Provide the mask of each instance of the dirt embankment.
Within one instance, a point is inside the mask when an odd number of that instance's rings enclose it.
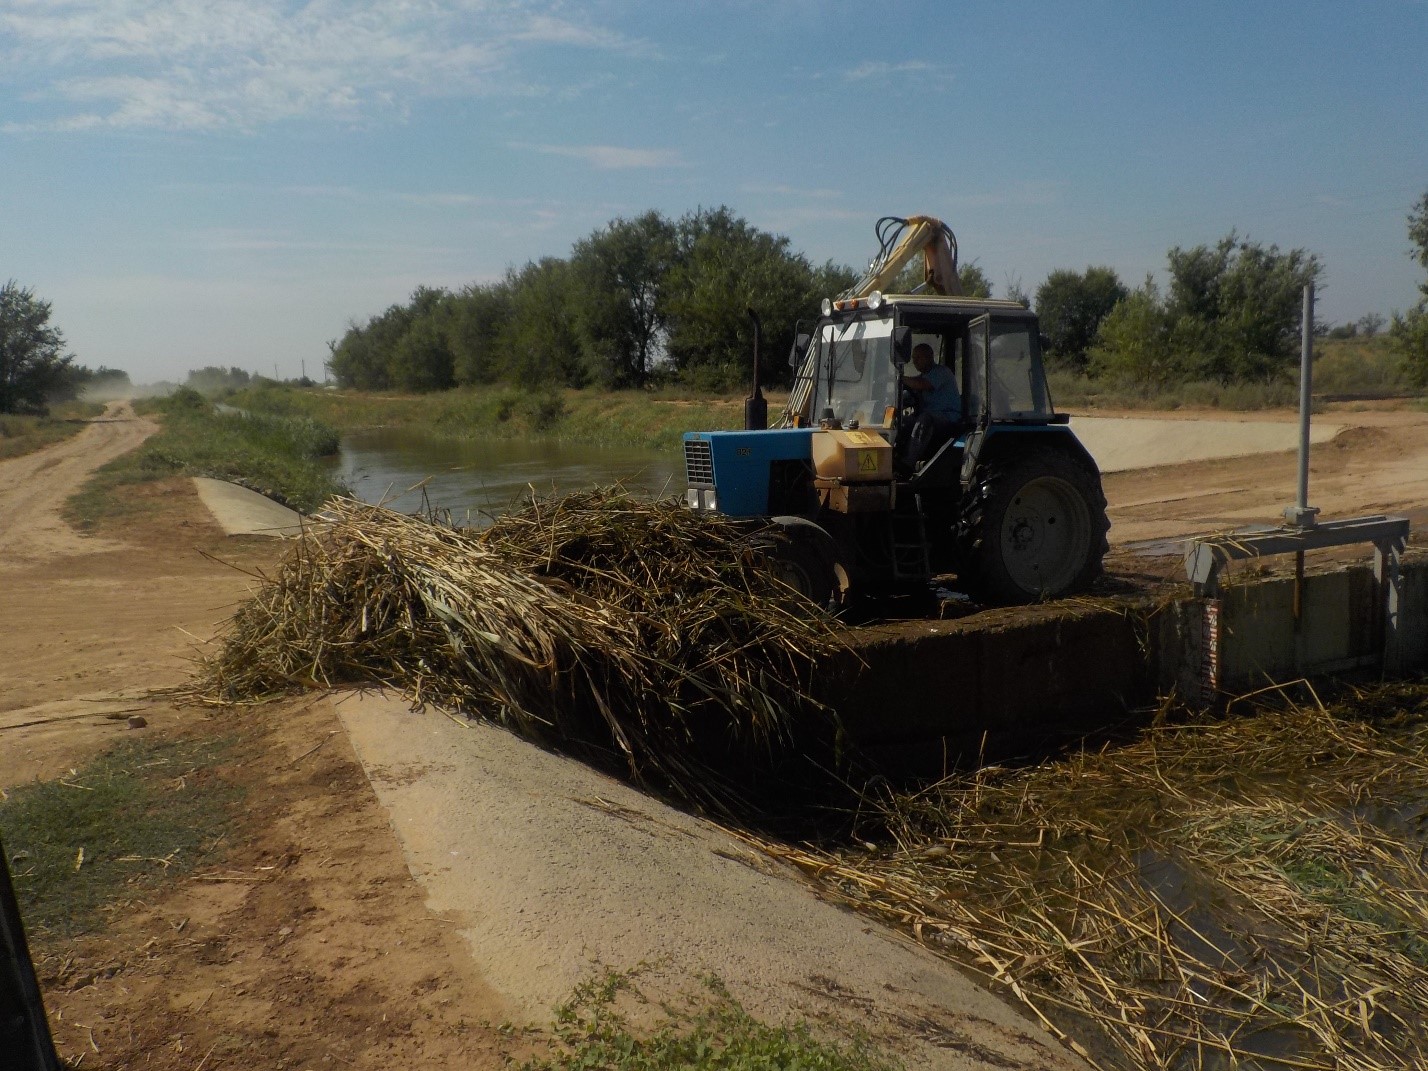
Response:
[[[82,434],[46,451],[0,464],[0,784],[62,777],[107,745],[152,734],[237,736],[235,763],[220,772],[243,788],[247,804],[220,866],[117,910],[98,936],[79,941],[31,940],[56,1043],[63,1059],[86,1068],[303,1067],[502,1066],[496,1048],[505,1007],[485,984],[450,923],[431,914],[327,700],[220,713],[181,707],[149,693],[186,680],[197,641],[209,638],[250,590],[255,572],[274,565],[282,548],[274,539],[224,536],[185,477],[130,488],[136,512],[102,537],[80,536],[63,524],[59,506],[99,464],[139,444],[155,427],[118,405]],[[145,728],[129,728],[133,715],[146,719]]]

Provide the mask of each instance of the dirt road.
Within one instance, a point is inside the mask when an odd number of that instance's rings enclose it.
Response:
[[[668,830],[669,816],[618,797],[621,787],[544,790],[566,777],[547,756],[503,738],[484,755],[524,808],[494,824],[482,881],[501,882],[503,856],[548,885],[530,905],[509,888],[482,921],[433,909],[433,889],[413,881],[409,868],[429,872],[444,846],[424,855],[391,833],[391,815],[412,804],[416,770],[368,756],[380,803],[329,699],[211,714],[149,697],[150,690],[181,684],[188,675],[195,642],[211,637],[251,587],[249,572],[271,567],[283,549],[276,540],[224,536],[185,479],[138,486],[128,492],[134,512],[96,538],[71,532],[58,517],[60,504],[96,466],[140,442],[153,426],[118,407],[75,439],[0,465],[0,787],[63,773],[100,747],[133,733],[238,734],[242,764],[225,774],[240,780],[251,801],[223,867],[113,915],[104,936],[42,954],[41,975],[62,1054],[89,1067],[219,1068],[245,1066],[498,1066],[509,1041],[489,1024],[532,1014],[531,994],[549,997],[621,931],[657,938],[665,916],[631,917],[586,889],[580,926],[601,928],[583,949],[560,951],[561,929],[541,922],[559,901],[559,880],[578,881],[592,858],[625,867],[618,880],[639,883],[641,865],[668,877],[667,838],[682,847],[717,833]],[[1294,491],[1294,454],[1285,452],[1111,473],[1105,479],[1117,544],[1277,519]],[[1428,525],[1428,412],[1340,410],[1327,418],[1348,428],[1315,452],[1310,500],[1332,516],[1401,511]],[[822,947],[806,948],[807,958],[742,946],[696,966],[726,970],[725,980],[767,1009],[796,988],[785,1004],[814,1013],[858,1000],[826,982]],[[946,1020],[945,1065],[1059,1066],[1066,1057],[1005,1007],[964,1000],[973,1015]],[[728,933],[740,931],[740,913],[784,880],[712,853],[722,880],[747,869],[747,891],[721,893]],[[574,851],[562,859],[544,828],[538,860],[520,828],[562,813]],[[935,1007],[903,985],[879,996],[894,1033],[899,1003],[911,1020]],[[921,981],[938,993],[962,981],[938,962]],[[676,963],[691,945],[676,931],[665,946]],[[658,909],[687,909],[676,883]],[[509,959],[483,964],[504,940]],[[474,951],[462,928],[487,943]],[[790,904],[808,894],[789,885]],[[149,727],[127,728],[136,712]],[[720,908],[702,903],[691,917]]]
[[[66,555],[92,552],[96,545],[85,541],[61,520],[59,511],[66,498],[98,467],[136,447],[157,428],[153,422],[137,418],[129,401],[109,402],[103,415],[93,420],[77,435],[38,452],[0,462],[0,561],[9,566],[22,561],[43,560]]]
[[[119,904],[99,936],[74,943],[41,938],[31,941],[58,1049],[72,1067],[171,1069],[261,1067],[496,1067],[509,1042],[490,1025],[506,1018],[505,1005],[489,990],[448,921],[432,916],[328,702],[286,703],[219,716],[149,695],[188,679],[197,641],[210,637],[251,589],[253,571],[272,567],[283,547],[276,539],[224,536],[185,477],[127,489],[129,513],[100,537],[81,536],[63,525],[58,507],[98,465],[142,441],[154,426],[120,407],[74,438],[43,452],[0,462],[0,788],[39,778],[59,778],[104,746],[155,734],[236,737],[234,765],[223,770],[248,800],[222,863],[147,900]]]
[[[1244,525],[1281,522],[1284,507],[1294,504],[1297,485],[1297,451],[1286,450],[1173,465],[1163,464],[1108,473],[1104,478],[1114,545],[1222,530]],[[1321,418],[1344,428],[1329,442],[1316,444],[1311,451],[1309,503],[1320,508],[1324,519],[1387,513],[1409,516],[1417,530],[1428,527],[1428,413],[1420,409],[1366,409],[1335,406]],[[1165,415],[1166,435],[1173,434],[1176,422],[1194,419],[1194,414]],[[1293,423],[1295,414],[1277,414],[1279,421]],[[1271,419],[1268,415],[1254,414],[1255,422]]]

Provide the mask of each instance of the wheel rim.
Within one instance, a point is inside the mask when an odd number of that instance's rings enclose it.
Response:
[[[1090,510],[1073,485],[1063,479],[1046,476],[1028,481],[1013,498],[1002,519],[999,542],[1007,575],[1026,593],[1054,595],[1069,587],[1080,573],[1085,563],[1091,542]]]

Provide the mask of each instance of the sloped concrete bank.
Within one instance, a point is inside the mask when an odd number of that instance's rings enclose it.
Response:
[[[1167,697],[1204,708],[1276,683],[1346,672],[1408,674],[1428,669],[1428,555],[1402,563],[1396,621],[1386,622],[1384,594],[1368,565],[1306,574],[1295,614],[1294,577],[1253,579],[1225,586],[1217,598],[1072,600],[1038,607],[991,611],[960,619],[857,629],[853,641],[864,662],[840,665],[822,679],[817,696],[837,709],[851,738],[885,771],[930,777],[961,763],[1022,753],[1039,743],[1113,729]]]

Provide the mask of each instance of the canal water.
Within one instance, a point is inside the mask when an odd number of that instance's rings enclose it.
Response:
[[[535,491],[542,495],[620,484],[632,492],[660,496],[683,495],[683,465],[676,451],[660,452],[642,449],[601,447],[533,440],[455,440],[431,436],[409,428],[369,429],[344,436],[333,475],[363,501],[383,504],[400,512],[416,512],[431,508],[450,511],[456,524],[482,526]]]

